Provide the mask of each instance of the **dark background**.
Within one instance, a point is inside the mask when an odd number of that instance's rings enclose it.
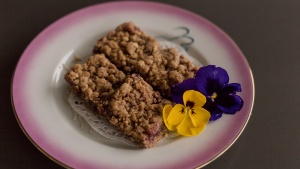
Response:
[[[255,82],[255,105],[249,123],[240,137],[231,148],[220,157],[204,168],[209,169],[271,169],[300,168],[300,121],[299,99],[300,91],[300,66],[300,0],[253,0],[249,1],[237,0],[165,0],[161,2],[174,5],[194,12],[213,22],[226,32],[237,44],[245,55],[252,69]],[[10,89],[13,72],[19,58],[26,47],[36,35],[53,22],[65,15],[77,9],[105,1],[95,0],[67,0],[63,1],[53,0],[30,0],[24,1],[0,0],[0,87],[1,91],[0,110],[1,114],[0,121],[0,168],[63,168],[42,154],[27,138],[23,133],[16,120],[11,104]]]

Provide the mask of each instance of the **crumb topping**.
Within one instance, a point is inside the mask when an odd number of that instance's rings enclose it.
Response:
[[[108,110],[106,114],[109,121],[120,130],[124,132],[132,141],[136,142],[142,146],[147,148],[154,146],[157,141],[160,140],[164,133],[165,127],[162,118],[162,111],[164,106],[171,103],[160,96],[159,92],[154,91],[150,85],[146,82],[137,74],[133,74],[128,76],[122,86],[118,89],[112,97],[106,108]]]
[[[170,86],[180,83],[184,80],[189,78],[193,78],[198,68],[189,61],[183,55],[179,55],[176,49],[161,49],[158,42],[150,36],[148,36],[130,21],[119,26],[114,30],[108,33],[106,37],[99,39],[94,49],[94,53],[104,53],[112,63],[113,63],[126,74],[138,73],[156,90],[160,91],[163,96],[170,97]]]
[[[80,95],[88,104],[92,106],[96,106],[101,99],[113,94],[115,89],[122,84],[125,79],[125,74],[117,69],[115,65],[110,62],[103,54],[97,54],[90,57],[85,63],[81,64],[77,64],[73,65],[71,69],[65,74],[65,78],[68,83],[72,86],[74,92]]]

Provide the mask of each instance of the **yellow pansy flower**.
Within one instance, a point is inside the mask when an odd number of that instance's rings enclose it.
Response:
[[[187,90],[183,95],[183,97],[184,105],[180,104],[177,104],[173,107],[169,105],[164,106],[163,113],[163,119],[166,126],[169,130],[174,131],[176,130],[180,135],[187,136],[194,136],[199,134],[204,129],[210,118],[210,114],[207,110],[202,107],[206,102],[206,98],[204,95],[197,91],[191,90]]]

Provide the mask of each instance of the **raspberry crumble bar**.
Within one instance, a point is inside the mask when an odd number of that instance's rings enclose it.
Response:
[[[98,106],[98,112],[104,112],[104,114],[108,119],[109,121],[126,135],[128,136],[130,140],[136,143],[145,148],[153,147],[157,141],[161,140],[166,131],[162,117],[162,113],[163,107],[167,104],[171,104],[171,102],[161,97],[159,92],[154,91],[150,85],[142,79],[143,78],[136,74],[132,74],[127,76],[126,80],[121,86],[113,95],[110,100],[105,106],[101,105]]]
[[[170,89],[172,85],[180,83],[186,79],[194,77],[198,67],[194,65],[182,55],[179,55],[176,49],[161,49],[159,43],[155,39],[150,36],[148,36],[138,27],[131,22],[127,22],[118,26],[116,29],[108,33],[106,37],[99,39],[94,49],[94,53],[104,53],[110,61],[116,65],[118,69],[123,71],[126,74],[136,73],[141,75],[154,89],[160,91],[163,96],[170,99]]]
[[[99,102],[101,102],[114,93],[115,89],[119,87],[124,81],[126,76],[123,72],[118,70],[115,65],[110,62],[103,54],[97,54],[92,56],[83,64],[77,64],[73,65],[71,69],[65,74],[65,79],[71,86],[74,92],[79,95],[83,99],[84,99],[87,104],[95,108]]]

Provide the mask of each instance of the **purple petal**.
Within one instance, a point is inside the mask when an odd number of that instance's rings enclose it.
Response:
[[[209,121],[214,121],[222,117],[222,113],[223,114],[221,110],[216,113],[212,113],[210,118]]]
[[[207,99],[207,101],[205,105],[202,107],[204,108],[208,111],[210,112],[211,118],[210,116],[210,121],[214,121],[222,117],[222,115],[223,111],[213,102],[212,101],[211,99]]]
[[[241,92],[242,90],[241,85],[238,83],[231,83],[227,85],[220,91],[217,93],[222,95],[225,94],[236,94],[236,92]]]
[[[171,89],[171,93],[173,101],[176,103],[183,104],[183,93],[188,90],[197,90],[196,84],[195,83],[195,79],[190,79],[192,78],[184,80],[181,84],[180,82],[180,84],[172,85]]]
[[[207,66],[201,67],[197,72],[195,77],[197,89],[202,93],[207,96],[211,96],[213,93],[218,91],[228,84],[229,80],[229,77],[227,72],[223,68],[217,67],[214,65],[209,65]]]
[[[238,111],[243,107],[243,101],[241,97],[237,95],[232,95],[233,94],[229,95],[218,95],[216,99],[215,98],[215,102],[218,106],[223,112],[223,113],[230,114],[234,114]]]

